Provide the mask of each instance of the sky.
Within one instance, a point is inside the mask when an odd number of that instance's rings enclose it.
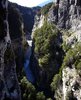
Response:
[[[33,7],[38,5],[44,2],[49,1],[51,0],[8,0],[10,1],[18,4],[24,6],[29,7]]]

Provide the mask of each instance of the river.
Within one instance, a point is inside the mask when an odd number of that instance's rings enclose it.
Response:
[[[25,58],[24,67],[26,75],[26,76],[29,82],[34,83],[35,81],[35,79],[31,70],[30,65],[30,59],[32,52],[32,40],[27,40],[29,46],[26,52]]]

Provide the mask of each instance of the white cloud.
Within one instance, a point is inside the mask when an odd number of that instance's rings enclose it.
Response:
[[[44,1],[48,1],[48,0],[8,0],[15,3],[17,3],[23,6],[27,6],[27,7],[34,7],[34,6],[37,6],[38,4],[43,3]],[[50,1],[50,0],[49,0]]]

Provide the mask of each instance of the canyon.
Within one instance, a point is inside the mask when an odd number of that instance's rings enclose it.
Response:
[[[56,0],[53,2],[48,4],[41,8],[41,7],[28,8],[12,3],[7,0],[1,0],[0,3],[0,100],[81,100],[81,1],[79,0]]]

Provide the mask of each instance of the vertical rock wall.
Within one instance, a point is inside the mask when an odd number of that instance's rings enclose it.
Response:
[[[78,42],[81,42],[81,0],[55,0],[55,2],[51,9],[50,10],[48,16],[48,21],[53,23],[56,24],[57,27],[63,30],[66,30],[70,32],[71,33],[72,33],[71,35],[64,39],[67,39],[67,43],[69,43],[72,47],[72,42],[73,40],[74,44],[75,44],[74,40],[75,42],[74,38],[77,39]],[[69,65],[66,69],[66,65],[62,72],[62,81],[63,81],[62,85],[63,89],[62,87],[61,90],[58,86],[59,89],[55,92],[57,92],[57,96],[54,97],[58,98],[55,100],[61,100],[58,95],[61,95],[61,94],[60,90],[62,91],[62,95],[63,96],[61,96],[62,100],[81,100],[81,77],[75,68],[76,67],[71,65],[72,67],[73,68],[69,68]]]
[[[11,44],[9,33],[8,20],[7,22],[8,12],[7,8],[8,6],[8,1],[6,0],[0,0],[0,100],[20,100],[20,91],[17,79],[16,72],[15,68],[16,68],[14,57],[14,54],[12,49]]]
[[[58,24],[56,25],[60,28],[68,29],[73,28],[71,29],[76,30],[79,26],[81,29],[80,24],[81,20],[80,22],[81,16],[81,1],[79,0],[56,0],[54,5],[53,5],[52,9],[50,9],[48,16],[48,20],[51,22],[55,22],[53,23]]]

